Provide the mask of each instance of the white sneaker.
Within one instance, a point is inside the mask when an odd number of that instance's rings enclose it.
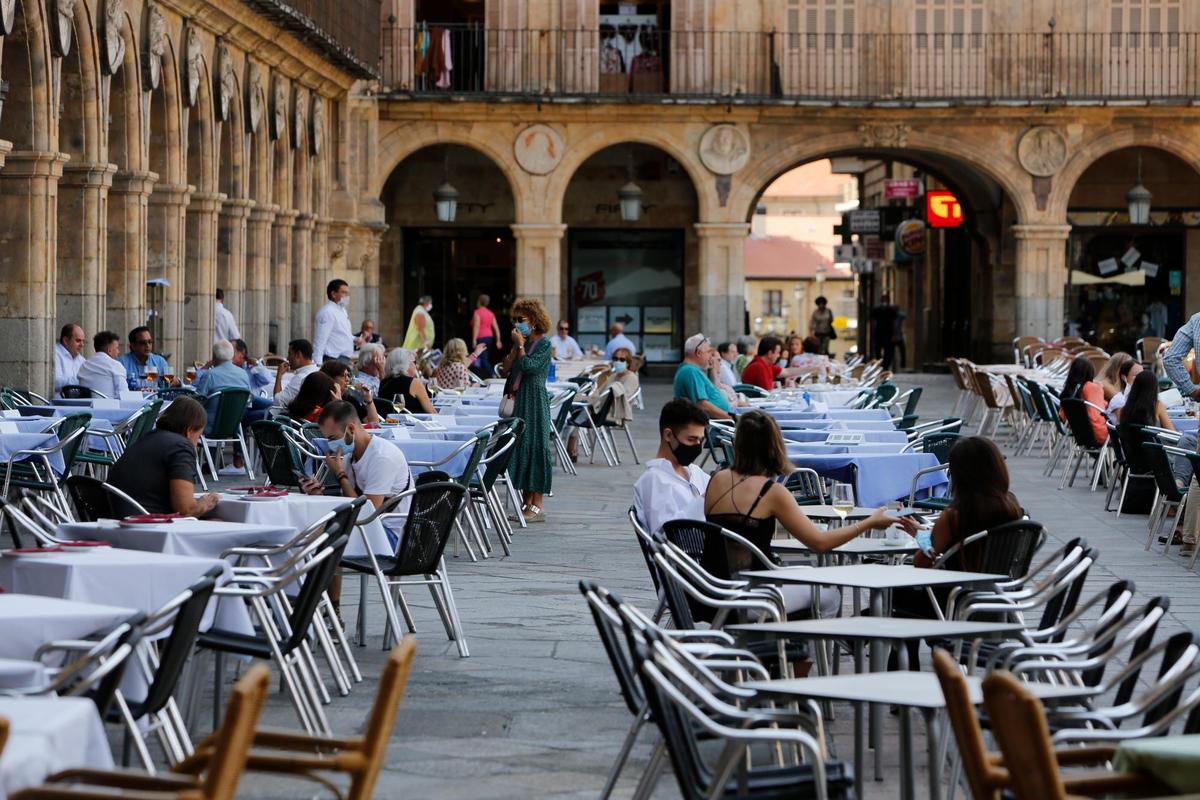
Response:
[[[239,475],[244,473],[244,468],[231,465],[227,465],[218,470],[218,475]]]

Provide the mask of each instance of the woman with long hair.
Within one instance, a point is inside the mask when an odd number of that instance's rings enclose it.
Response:
[[[296,396],[286,407],[288,416],[298,421],[316,422],[324,406],[334,400],[341,399],[340,389],[334,379],[326,373],[319,371],[306,376]]]
[[[1095,370],[1091,361],[1086,356],[1076,356],[1071,363],[1060,396],[1063,400],[1072,399],[1080,399],[1095,406],[1086,408],[1095,440],[1100,443],[1107,441],[1107,423],[1102,411],[1108,407],[1103,390],[1099,384],[1095,382]],[[1060,414],[1065,421],[1065,413],[1060,410]]]
[[[897,524],[912,534],[916,529],[915,523],[909,518],[898,519],[888,515],[882,507],[864,520],[830,530],[819,530],[805,514],[781,480],[793,471],[780,430],[774,418],[760,411],[750,411],[740,416],[735,430],[733,462],[729,468],[717,472],[710,478],[705,498],[706,519],[744,537],[770,558],[773,554],[771,545],[777,525],[782,525],[789,534],[815,552],[825,552],[841,545],[869,530],[882,530]],[[808,587],[798,587],[801,591],[793,592],[785,586],[784,591],[789,613],[810,607],[812,593]],[[836,590],[826,589],[821,592],[822,617],[835,615],[840,603],[840,595]]]
[[[525,428],[508,467],[513,486],[522,493],[522,512],[527,522],[544,522],[543,498],[551,489],[553,468],[550,444],[550,413],[546,382],[551,359],[551,345],[548,337],[551,321],[541,301],[535,298],[521,298],[514,303],[511,313],[513,328],[511,335],[512,348],[504,363],[504,374],[511,375],[516,386],[513,416],[524,420]]]

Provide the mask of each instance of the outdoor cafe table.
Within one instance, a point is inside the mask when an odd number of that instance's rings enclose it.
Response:
[[[790,462],[798,468],[814,469],[821,476],[838,481],[854,483],[857,501],[861,506],[878,506],[909,496],[913,478],[919,470],[939,465],[937,457],[931,453],[883,453],[809,454],[797,449],[796,444],[787,447]],[[918,491],[928,491],[947,484],[946,474],[940,472],[922,475],[918,483]]]
[[[86,697],[40,697],[0,697],[0,716],[8,720],[10,727],[8,741],[0,757],[0,800],[21,789],[39,785],[50,775],[63,770],[81,768],[110,770],[114,765],[106,733],[95,704]]]
[[[858,564],[824,567],[788,567],[770,570],[744,571],[739,575],[753,583],[804,585],[812,586],[814,594],[822,586],[869,590],[870,615],[875,618],[889,617],[891,609],[883,602],[887,592],[895,589],[946,586],[964,586],[985,585],[1008,579],[1007,575],[920,568],[909,566],[874,564]],[[872,644],[870,658],[872,672],[883,668],[883,647]],[[873,707],[871,712],[872,730],[878,732],[881,728],[881,715],[879,707]],[[881,773],[882,755],[877,746],[875,757],[875,769],[877,777]],[[882,646],[886,640],[878,640]],[[814,599],[814,609],[818,606]]]
[[[1179,735],[1132,740],[1120,743],[1113,760],[1113,770],[1119,772],[1137,771],[1151,774],[1178,792],[1200,792],[1200,735]]]
[[[879,680],[863,672],[863,643],[886,643],[899,645],[902,671],[885,673],[906,687],[900,690],[895,686],[883,702],[908,706],[910,699],[906,683],[909,676],[930,674],[904,671],[905,643],[930,639],[972,640],[982,638],[1010,638],[1025,627],[1019,623],[886,618],[857,616],[853,617],[750,624],[727,625],[724,629],[743,639],[759,638],[784,639],[846,640],[853,644],[857,675],[807,678],[801,680],[761,681],[742,685],[761,691],[776,693],[774,687],[782,685],[784,694],[793,695],[811,690],[813,699],[850,701],[855,703],[854,765],[857,797],[863,798],[862,785],[864,746],[862,731],[862,702],[871,702],[868,697],[854,692],[866,682]],[[919,696],[912,706],[920,709],[925,717],[928,732],[930,797],[940,798],[940,770],[935,769],[938,747],[933,716],[944,704],[939,686],[928,698]],[[908,715],[904,713],[901,718],[902,797],[913,797],[911,738]],[[876,742],[876,778],[881,749]],[[919,688],[928,688],[922,678]],[[974,685],[978,697],[978,677]]]
[[[151,613],[157,610],[197,581],[214,566],[221,566],[224,576],[217,581],[222,584],[231,577],[230,565],[223,560],[107,547],[97,547],[82,551],[0,557],[0,583],[7,591],[91,603],[111,604]],[[246,634],[253,634],[253,626],[246,605],[238,598],[214,598],[200,623],[202,631],[214,625]]]
[[[218,519],[230,522],[257,525],[283,525],[296,532],[308,527],[324,516],[352,500],[346,497],[292,493],[275,501],[259,500],[247,500],[245,496],[223,493],[213,513]],[[365,556],[367,551],[362,539],[363,534],[369,539],[372,550],[378,554],[389,554],[394,549],[382,524],[378,519],[364,526],[356,527],[344,554],[348,556]],[[360,510],[360,518],[370,517],[374,510],[374,508]]]
[[[272,545],[285,544],[295,536],[298,529],[277,518],[268,524],[244,524],[218,520],[201,520],[183,518],[167,523],[123,527],[113,520],[65,523],[57,528],[56,536],[60,538],[101,540],[108,541],[118,548],[220,559],[221,553],[231,548],[259,544]],[[281,500],[269,505],[277,505]]]

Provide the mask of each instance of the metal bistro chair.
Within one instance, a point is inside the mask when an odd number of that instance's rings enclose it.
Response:
[[[209,418],[207,428],[201,439],[201,446],[212,475],[216,480],[218,472],[209,448],[214,445],[233,443],[240,446],[248,479],[254,482],[255,478],[252,465],[252,458],[243,435],[241,423],[250,397],[249,389],[226,388],[214,392],[207,397],[206,406],[209,410]]]

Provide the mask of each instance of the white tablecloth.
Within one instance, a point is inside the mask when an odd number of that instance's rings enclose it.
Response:
[[[0,800],[20,789],[41,784],[47,776],[61,770],[77,768],[113,769],[113,760],[105,731],[94,703],[87,698],[50,697],[12,698],[0,696],[0,715],[10,722],[9,740],[0,758]]]
[[[0,557],[0,585],[13,592],[86,602],[112,604],[152,613],[170,601],[214,566],[222,566],[224,574],[223,582],[232,576],[229,564],[223,560],[114,548],[96,548],[86,552],[70,552],[48,556]],[[220,627],[248,634],[254,633],[250,615],[244,602],[238,598],[224,598],[210,604],[200,627],[205,631],[215,623]]]
[[[222,495],[214,514],[220,519],[232,522],[264,525],[273,524],[283,524],[289,526],[297,531],[306,528],[318,519],[343,504],[350,502],[350,498],[316,495],[292,494],[279,501],[248,501],[236,495]],[[369,539],[375,554],[392,553],[392,548],[382,524],[377,520],[366,526],[354,530],[364,532]],[[365,556],[367,551],[358,532],[351,537],[345,552],[346,556]],[[359,513],[364,519],[374,513],[374,509],[369,504]]]
[[[42,689],[48,684],[48,678],[44,664],[33,660],[0,658],[0,690],[13,689]]]
[[[39,647],[48,642],[61,639],[78,639],[123,620],[134,614],[136,609],[31,595],[5,593],[0,596],[0,658],[31,659]]]
[[[179,519],[167,524],[141,525],[134,527],[122,527],[113,521],[61,524],[55,534],[61,538],[105,540],[120,548],[208,558],[219,558],[221,553],[230,548],[256,544],[278,545],[286,543],[294,537],[297,529],[276,516],[270,524],[252,525],[223,521]],[[285,500],[266,504],[281,507]]]

